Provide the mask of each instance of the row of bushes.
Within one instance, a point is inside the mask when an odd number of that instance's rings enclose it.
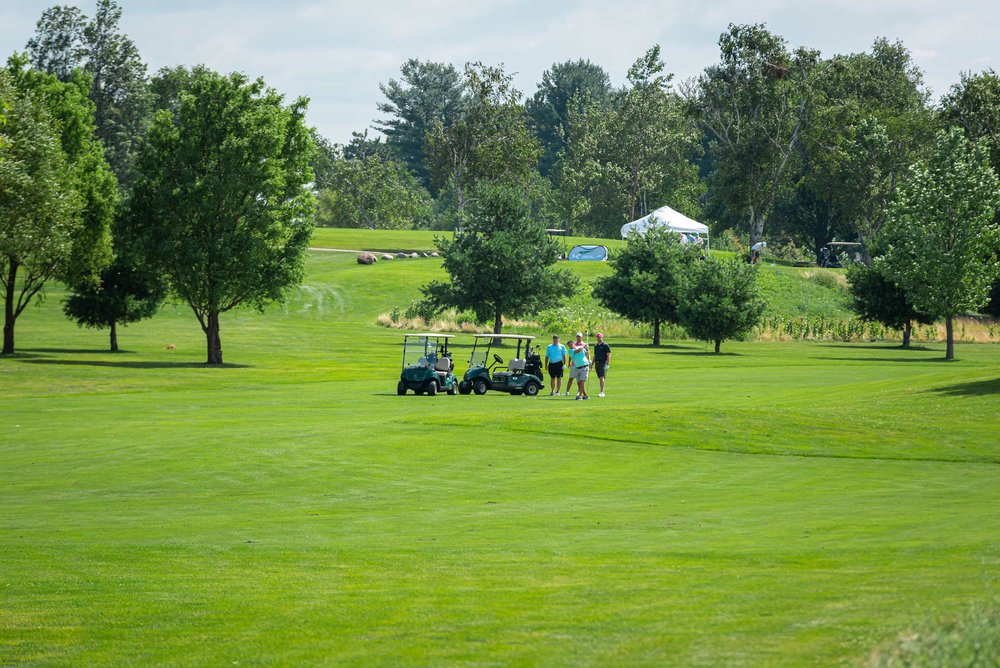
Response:
[[[764,341],[805,340],[851,342],[902,341],[902,331],[876,323],[853,318],[798,317],[768,316],[754,330],[752,339]],[[507,321],[509,330],[569,334],[576,331],[602,332],[612,338],[649,339],[652,335],[652,327],[628,321],[599,306],[581,301],[546,310],[529,319]],[[448,311],[432,317],[423,311],[418,300],[405,309],[396,308],[377,319],[382,326],[407,330],[478,332],[486,330],[486,324],[477,322],[473,314]],[[957,319],[955,325],[955,340],[963,342],[1000,342],[1000,321],[969,317]],[[931,343],[945,341],[944,325],[914,326],[912,337],[913,342]],[[691,340],[684,328],[677,325],[662,324],[660,333],[665,340]]]

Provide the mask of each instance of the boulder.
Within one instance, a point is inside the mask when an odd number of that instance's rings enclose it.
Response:
[[[409,255],[410,258],[417,258],[421,256],[416,252],[414,252]]]
[[[396,253],[395,257],[401,259],[409,257],[406,253],[401,252],[397,252],[399,253]]]
[[[371,253],[364,252],[357,255],[357,263],[364,265],[371,265],[378,261],[377,260],[376,256]]]
[[[394,255],[386,253],[381,255],[381,259],[386,260],[390,260],[394,259]]]
[[[431,252],[430,255],[430,257],[440,257],[439,253],[437,252]]]

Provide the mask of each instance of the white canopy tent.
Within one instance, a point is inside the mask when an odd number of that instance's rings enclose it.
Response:
[[[709,238],[709,229],[707,225],[696,221],[675,210],[668,206],[664,206],[655,210],[648,215],[635,221],[626,224],[621,227],[621,234],[623,239],[633,232],[640,233],[651,227],[665,227],[672,231],[685,234],[690,234],[704,237],[707,249]]]

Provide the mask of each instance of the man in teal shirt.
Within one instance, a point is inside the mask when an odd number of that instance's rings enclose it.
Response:
[[[566,347],[560,343],[558,335],[554,335],[552,344],[546,347],[546,360],[550,381],[550,396],[558,395],[561,389],[563,370],[565,365],[567,353]]]

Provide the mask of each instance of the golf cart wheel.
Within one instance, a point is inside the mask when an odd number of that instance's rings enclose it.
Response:
[[[407,386],[404,380],[400,380],[397,385],[397,394],[401,396],[405,395],[407,390]]]
[[[472,388],[473,392],[477,395],[483,395],[487,392],[488,388],[486,381],[482,379],[478,379],[473,382]]]
[[[436,396],[438,389],[436,381],[431,380],[427,382],[426,388],[426,392],[428,396]]]
[[[448,386],[447,392],[449,395],[453,395],[457,394],[458,389],[457,387],[457,383],[452,383],[452,384],[449,388]]]
[[[458,383],[458,392],[463,395],[467,395],[471,393],[472,389],[471,384],[464,380]]]
[[[537,383],[530,382],[525,385],[524,390],[524,396],[534,397],[539,393],[540,387]]]

